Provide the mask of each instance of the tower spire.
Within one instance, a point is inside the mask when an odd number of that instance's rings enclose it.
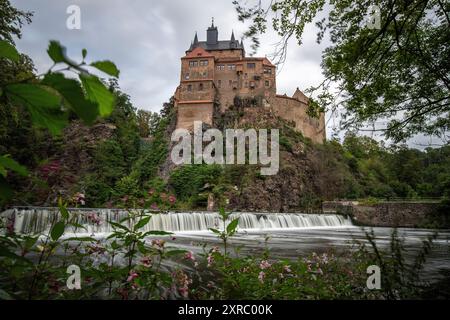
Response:
[[[232,30],[231,41],[231,42],[235,42],[234,30]]]
[[[194,43],[193,41],[194,46],[198,44],[198,40],[197,31],[195,32]]]
[[[212,17],[212,21],[211,28],[214,28],[214,17]]]

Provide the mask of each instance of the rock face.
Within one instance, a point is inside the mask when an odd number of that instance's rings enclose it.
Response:
[[[353,217],[355,223],[368,226],[387,227],[416,227],[424,225],[430,217],[436,213],[440,204],[438,202],[434,203],[428,202],[385,202],[369,205],[356,202],[324,202],[323,207],[323,212],[349,214]]]
[[[334,188],[321,180],[327,175],[325,169],[314,162],[319,161],[316,150],[317,146],[297,132],[283,119],[269,109],[257,107],[251,107],[242,112],[236,112],[234,120],[227,114],[221,128],[241,128],[245,129],[252,128],[257,129],[276,128],[280,130],[280,166],[277,175],[260,176],[260,166],[245,165],[243,169],[242,178],[236,191],[228,193],[229,209],[236,210],[249,211],[292,212],[292,211],[315,212],[321,211],[320,204],[321,200],[318,194],[327,194],[326,188]]]

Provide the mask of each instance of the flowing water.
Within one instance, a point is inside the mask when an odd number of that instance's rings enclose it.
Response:
[[[369,228],[355,227],[349,218],[343,216],[330,214],[322,214],[252,213],[244,212],[231,214],[231,220],[239,216],[238,232],[230,241],[230,248],[240,248],[241,254],[256,254],[267,248],[271,251],[271,258],[280,258],[295,259],[313,252],[319,253],[333,250],[337,252],[355,249],[356,243],[367,243],[366,234]],[[220,241],[208,228],[222,228],[220,217],[218,213],[194,212],[169,212],[169,213],[153,215],[150,221],[143,230],[161,230],[175,232],[174,238],[167,239],[170,245],[200,253],[205,243],[209,246],[220,245]],[[426,277],[430,279],[438,278],[442,273],[450,271],[450,230],[434,230],[399,228],[398,233],[403,240],[406,251],[406,258],[412,259],[421,249],[423,241],[437,231],[438,235],[434,242],[434,246],[426,265]],[[83,225],[86,229],[66,230],[71,237],[74,233],[81,236],[90,235],[103,240],[112,230],[107,221],[119,221],[128,215],[128,211],[115,209],[70,209],[74,222]],[[48,230],[52,222],[60,216],[55,208],[16,208],[1,213],[4,218],[14,219],[15,232],[30,233],[41,233]],[[375,241],[380,248],[387,248],[390,243],[390,238],[393,228],[370,228],[374,231]],[[93,213],[101,220],[99,225],[92,223],[89,217]]]

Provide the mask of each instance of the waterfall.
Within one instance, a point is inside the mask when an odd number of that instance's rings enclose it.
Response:
[[[353,226],[350,218],[339,215],[331,214],[272,213],[259,213],[241,212],[230,214],[230,220],[239,217],[239,229],[278,229],[324,227],[344,227]],[[175,232],[186,231],[205,231],[209,228],[215,228],[222,229],[223,227],[220,215],[216,212],[170,212],[157,214],[141,210],[136,212],[151,214],[150,222],[141,230],[145,231],[158,230]],[[69,209],[71,221],[84,228],[71,227],[65,232],[76,233],[107,233],[113,231],[112,226],[107,222],[112,221],[117,222],[129,216],[129,212],[122,209]],[[41,233],[47,231],[54,222],[61,218],[57,208],[31,208],[27,209],[15,208],[6,211],[1,214],[2,219],[10,219],[14,224],[15,232],[28,234],[33,233]],[[136,221],[125,221],[130,225]],[[99,223],[94,222],[99,217]]]

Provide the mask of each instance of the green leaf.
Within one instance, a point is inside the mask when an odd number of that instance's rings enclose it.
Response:
[[[42,83],[56,90],[64,98],[63,103],[70,109],[88,125],[91,125],[96,119],[99,113],[98,106],[97,104],[87,99],[86,98],[79,82],[74,79],[67,79],[62,73],[50,73],[45,76]]]
[[[16,62],[19,60],[20,56],[18,52],[15,47],[6,41],[2,40],[0,40],[0,58],[6,58],[12,61]]]
[[[89,242],[93,242],[98,241],[94,238],[90,237],[71,237],[63,240],[66,241],[76,241]]]
[[[173,250],[172,250],[165,252],[166,256],[171,256],[185,254],[188,252],[187,250],[177,249]]]
[[[98,104],[99,112],[102,117],[107,116],[112,112],[114,106],[115,98],[112,92],[110,92],[102,82],[95,76],[90,75],[86,74],[80,74],[79,76],[86,93],[88,99],[93,102]]]
[[[118,223],[111,221],[109,221],[109,224],[114,227],[117,228],[119,228],[129,232],[130,230],[126,227]]]
[[[5,87],[5,93],[10,100],[18,104],[25,106],[29,111],[34,124],[48,129],[53,134],[58,134],[67,123],[66,114],[61,109],[61,100],[59,96],[53,92],[49,91],[53,89],[44,86],[33,84],[12,84]]]
[[[65,225],[64,222],[60,221],[53,226],[53,227],[50,234],[52,239],[52,240],[57,241],[63,234],[65,229]]]
[[[0,247],[0,257],[5,257],[9,258],[22,262],[29,264],[31,264],[31,261],[24,257],[18,255],[13,252],[10,251],[4,247]]]
[[[66,60],[66,56],[65,54],[66,48],[63,46],[57,41],[52,40],[54,41],[50,41],[49,48],[48,46],[47,52],[51,59],[56,63],[65,62]]]
[[[13,191],[10,186],[2,175],[0,175],[0,199],[4,200],[8,200],[9,199],[13,196]]]
[[[150,221],[151,217],[152,216],[148,216],[141,219],[141,220],[134,225],[134,231],[135,231],[145,226]]]
[[[217,234],[221,234],[221,231],[218,230],[214,228],[209,228],[209,230]]]
[[[27,168],[21,165],[11,158],[6,156],[0,156],[0,165],[5,168],[8,169],[9,169],[23,176],[27,176],[28,175],[28,171]]]
[[[237,218],[233,220],[228,224],[226,229],[228,234],[231,234],[235,232],[239,222],[239,218]]]
[[[90,65],[103,72],[107,74],[115,77],[118,78],[120,72],[114,63],[108,60],[103,60],[105,61],[97,61],[90,64]]]
[[[152,235],[171,235],[174,233],[164,231],[156,230],[153,230],[145,232],[143,236]]]
[[[82,50],[82,54],[83,60],[86,58],[87,54],[87,51],[84,47]]]

